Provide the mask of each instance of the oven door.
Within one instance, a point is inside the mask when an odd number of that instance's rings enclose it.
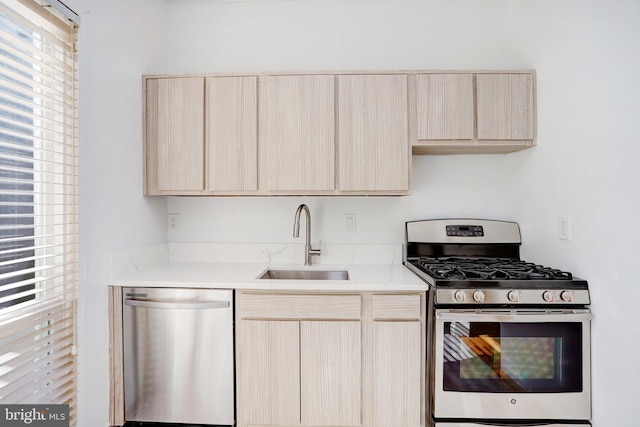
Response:
[[[435,313],[434,354],[434,418],[439,419],[451,419],[588,420],[591,416],[590,367],[590,316],[590,310],[455,310],[436,309]]]

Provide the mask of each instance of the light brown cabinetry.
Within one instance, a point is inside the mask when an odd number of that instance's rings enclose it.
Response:
[[[284,76],[262,76],[259,81],[259,153],[261,194],[405,194],[409,192],[409,171],[410,149],[408,130],[407,75],[288,75]],[[336,93],[338,101],[335,105]]]
[[[145,148],[146,194],[172,194],[176,193],[195,194],[204,190],[204,129],[203,125],[204,109],[204,78],[195,77],[193,78],[163,78],[146,80],[145,114],[146,120]]]
[[[535,73],[531,71],[521,72],[429,73],[416,74],[416,103],[417,141],[413,147],[413,154],[500,153],[516,151],[535,145]]]
[[[416,76],[417,132],[417,139],[430,141],[447,140],[472,140],[474,136],[474,113],[473,74],[424,74]]]
[[[255,76],[244,76],[240,77],[206,77],[206,106],[205,125],[207,178],[206,187],[209,193],[223,194],[227,193],[236,194],[257,192],[258,188],[257,163],[257,111],[256,107],[257,87],[257,80]]]
[[[259,133],[260,155],[260,176],[261,190],[267,193],[290,193],[298,194],[327,193],[332,194],[335,187],[334,171],[335,167],[335,138],[334,75],[288,75],[286,76],[261,76],[259,82]]]
[[[409,138],[407,76],[403,74],[394,75],[338,75],[338,97],[339,101],[338,116],[338,162],[339,166],[338,187],[341,192],[360,192],[373,193],[380,192],[388,194],[409,192],[409,173],[410,145]]]
[[[361,339],[360,316],[361,298],[356,295],[319,295],[251,293],[239,292],[236,297],[236,334],[237,409],[238,425],[263,425],[360,426],[360,343]]]
[[[477,137],[479,141],[531,141],[534,137],[534,117],[533,74],[507,74],[476,74],[477,96]]]
[[[166,77],[145,79],[145,195],[153,195],[251,194],[257,190],[257,93],[255,76],[236,77]]]
[[[407,294],[405,295],[372,295],[371,300],[371,322],[369,323],[372,339],[364,360],[371,371],[369,375],[371,394],[369,402],[371,421],[365,424],[377,427],[406,426],[424,426],[423,411],[424,399],[422,391],[424,368],[421,368],[421,375],[416,375],[418,366],[423,367],[424,324],[420,320],[423,301],[418,294]]]
[[[145,93],[145,195],[401,195],[410,193],[410,154],[506,153],[534,146],[536,142],[535,71],[413,71],[409,72],[263,74],[253,75],[144,76]]]
[[[238,291],[236,298],[236,339],[237,419],[239,427],[258,426],[315,426],[420,427],[425,426],[424,403],[424,297],[421,293],[401,294],[345,294]]]

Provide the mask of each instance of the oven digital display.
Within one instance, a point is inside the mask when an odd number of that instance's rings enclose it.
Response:
[[[532,323],[492,322],[444,322],[445,334],[439,345],[443,346],[443,360],[439,361],[443,369],[443,389],[449,391],[474,392],[574,392],[582,391],[582,356],[581,352],[582,330],[580,323],[566,322]]]
[[[446,235],[450,237],[483,237],[484,233],[483,226],[475,225],[446,225]]]

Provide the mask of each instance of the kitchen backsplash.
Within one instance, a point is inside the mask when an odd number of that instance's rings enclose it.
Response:
[[[268,265],[289,264],[304,264],[304,244],[280,243],[176,243],[170,242],[112,254],[107,278],[116,279],[121,275],[136,271],[141,271],[150,266],[165,263],[263,263]],[[313,265],[394,264],[402,264],[402,244],[321,244],[322,255],[313,257]]]

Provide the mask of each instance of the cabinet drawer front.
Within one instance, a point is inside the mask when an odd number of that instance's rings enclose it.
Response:
[[[239,293],[237,299],[237,319],[318,319],[341,320],[360,320],[361,314],[361,297],[357,295],[321,295],[255,294]]]
[[[408,294],[406,295],[375,295],[373,298],[373,316],[374,320],[386,320],[403,319],[401,320],[412,319],[419,320],[421,316],[420,294]]]

